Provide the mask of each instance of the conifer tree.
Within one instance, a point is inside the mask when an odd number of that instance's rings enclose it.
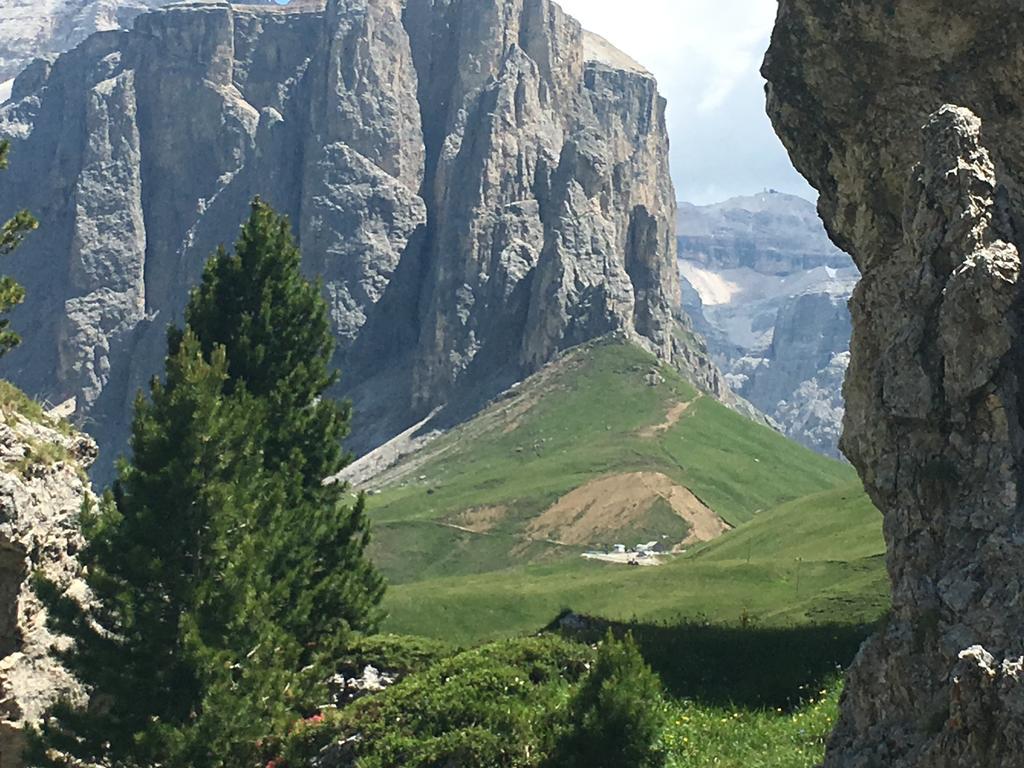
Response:
[[[599,648],[595,665],[570,704],[571,730],[561,740],[548,764],[550,768],[664,768],[667,757],[660,743],[662,733],[668,722],[660,680],[646,663],[631,635],[619,642],[610,631]]]
[[[39,584],[55,628],[75,641],[62,660],[95,694],[90,709],[57,706],[32,747],[32,766],[70,765],[63,756],[117,767],[240,768],[256,761],[259,737],[282,733],[287,724],[321,706],[333,663],[355,632],[375,629],[384,582],[364,556],[369,534],[363,498],[351,503],[347,486],[323,481],[346,466],[341,441],[348,429],[349,409],[324,396],[335,379],[330,372],[331,340],[325,304],[316,285],[304,280],[287,221],[257,200],[234,253],[217,252],[189,303],[185,330],[170,330],[165,383],[153,381],[150,400],[137,399],[130,461],[120,463],[117,482],[97,510],[82,515],[88,545],[82,557],[96,601],[89,610],[59,595],[53,585]]]
[[[23,210],[17,213],[0,228],[0,256],[9,255],[23,240],[26,235],[38,227],[38,223],[27,211]],[[1,276],[0,281],[0,315],[4,315],[24,301],[25,295],[24,287],[8,276]],[[20,337],[10,327],[10,320],[3,317],[0,321],[0,358],[20,343]],[[0,141],[0,170],[6,169],[8,164],[9,141]]]
[[[261,524],[266,534],[265,563],[275,590],[268,598],[277,616],[303,645],[322,651],[343,647],[348,630],[374,630],[381,617],[378,606],[383,593],[383,580],[363,555],[369,538],[364,497],[353,502],[345,484],[324,481],[338,474],[350,461],[340,443],[349,432],[350,407],[325,396],[337,379],[331,370],[333,338],[320,286],[301,275],[301,255],[293,240],[289,222],[257,198],[232,255],[222,249],[209,261],[200,286],[194,291],[186,311],[186,321],[208,352],[223,345],[228,358],[228,392],[244,389],[266,409],[260,439],[266,471],[277,478],[287,499],[286,510]]]
[[[230,527],[247,517],[257,491],[259,469],[245,415],[250,405],[244,398],[225,398],[222,393],[228,365],[222,348],[206,358],[192,333],[176,338],[176,352],[166,360],[166,381],[153,380],[150,399],[138,396],[133,425],[131,462],[121,461],[118,479],[96,508],[83,510],[82,523],[87,545],[79,556],[95,601],[88,610],[41,580],[36,588],[50,608],[53,627],[71,638],[75,645],[59,655],[67,667],[97,697],[90,708],[81,710],[62,703],[55,709],[31,755],[32,765],[65,765],[64,759],[50,760],[46,751],[53,750],[83,761],[119,766],[165,765],[175,730],[193,721],[203,694],[203,659],[195,647],[197,629],[210,636],[224,631],[233,610],[226,603],[238,599],[227,590],[210,590],[224,571],[232,536]]]

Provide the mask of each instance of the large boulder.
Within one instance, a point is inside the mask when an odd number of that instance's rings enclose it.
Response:
[[[846,397],[844,451],[860,472],[869,493],[884,515],[894,607],[885,628],[866,645],[851,671],[838,725],[828,747],[827,768],[969,768],[1024,766],[1024,516],[1021,481],[1024,457],[1024,400],[1020,236],[1024,199],[1024,56],[1024,23],[1016,3],[1005,0],[952,3],[942,0],[876,0],[854,3],[829,0],[782,0],[773,43],[765,63],[770,113],[798,168],[820,192],[819,210],[834,240],[851,253],[864,276],[851,302],[854,330]]]

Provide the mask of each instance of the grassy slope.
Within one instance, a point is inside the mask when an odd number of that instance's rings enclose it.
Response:
[[[615,619],[669,620],[681,616],[731,622],[750,617],[772,624],[870,621],[886,608],[880,517],[863,494],[852,468],[816,455],[698,394],[670,368],[659,368],[664,382],[653,388],[645,380],[656,359],[632,345],[606,341],[578,350],[526,383],[515,394],[435,443],[388,475],[372,503],[375,533],[374,557],[392,582],[387,599],[390,631],[432,636],[467,644],[537,629],[566,608]],[[599,476],[635,471],[660,471],[691,490],[738,529],[660,568],[639,570],[581,560],[579,550],[524,539],[525,524],[566,493]],[[508,511],[486,535],[446,527],[468,509],[501,505]],[[679,402],[692,403],[681,421],[655,436],[644,429],[664,422],[667,413]]]
[[[768,624],[853,623],[873,620],[886,609],[887,594],[879,516],[856,485],[783,505],[703,548],[662,567],[638,570],[579,560],[519,567],[495,573],[434,579],[392,587],[388,593],[389,630],[438,637],[463,644],[536,630],[566,608],[611,619],[672,620],[679,617],[704,618],[717,623],[751,619]]]
[[[531,562],[576,558],[580,551],[522,539],[525,525],[563,495],[597,477],[637,471],[662,472],[689,489],[731,524],[738,525],[779,504],[853,483],[856,479],[850,468],[806,451],[765,426],[754,423],[698,393],[676,373],[639,348],[621,342],[603,341],[578,350],[523,384],[513,397],[498,403],[479,417],[430,445],[422,454],[406,462],[407,470],[391,474],[371,506],[375,527],[374,557],[395,585],[442,576],[473,575]],[[504,518],[484,537],[445,527],[467,510],[498,505],[507,509]],[[645,436],[644,430],[663,423],[673,406],[684,401],[692,404],[675,427]],[[654,388],[645,382],[651,368],[658,368],[664,381]],[[636,540],[650,532],[640,525]],[[618,532],[625,539],[630,530]]]

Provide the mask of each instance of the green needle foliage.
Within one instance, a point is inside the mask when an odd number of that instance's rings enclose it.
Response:
[[[548,768],[664,768],[667,756],[661,744],[662,735],[668,723],[667,709],[659,678],[646,663],[631,635],[618,642],[610,631],[599,649],[595,666],[576,694],[570,707],[571,730],[562,740]]]
[[[266,533],[265,558],[274,592],[267,597],[274,612],[305,646],[344,649],[345,629],[374,631],[383,617],[378,607],[383,595],[383,580],[363,554],[369,540],[365,501],[361,495],[353,505],[347,485],[324,481],[337,475],[350,461],[340,444],[349,431],[350,407],[325,396],[337,379],[330,366],[333,344],[327,310],[318,285],[305,279],[301,272],[301,255],[293,240],[289,221],[257,198],[232,255],[221,249],[207,266],[201,285],[193,294],[186,310],[186,321],[210,355],[219,345],[227,349],[229,394],[242,388],[259,401],[264,411],[258,430],[265,471],[278,479],[286,510],[260,523]]]
[[[0,228],[0,256],[9,255],[20,245],[26,235],[38,227],[38,223],[27,211],[23,210],[17,213]],[[5,315],[25,300],[25,288],[8,276],[0,276],[0,315]],[[0,321],[0,358],[20,343],[20,336],[10,328],[10,320],[3,317]],[[8,164],[9,141],[0,141],[0,170],[6,169]]]
[[[54,709],[30,749],[30,766],[75,765],[75,760],[115,767],[242,768],[259,763],[261,742],[323,706],[335,663],[359,633],[376,629],[384,583],[363,555],[370,536],[362,497],[353,503],[344,484],[322,482],[346,466],[340,443],[348,429],[349,409],[323,396],[334,380],[330,371],[331,339],[324,302],[316,286],[303,279],[287,221],[257,200],[232,256],[221,250],[211,261],[189,305],[185,330],[171,329],[164,382],[153,380],[149,399],[138,397],[133,427],[132,460],[120,463],[117,481],[97,509],[82,513],[87,546],[81,557],[95,601],[86,609],[43,580],[36,587],[50,609],[52,626],[75,641],[62,659],[94,695],[87,710],[64,703]]]

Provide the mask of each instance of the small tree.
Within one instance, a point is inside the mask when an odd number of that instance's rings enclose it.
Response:
[[[332,666],[355,632],[376,627],[384,582],[364,556],[369,534],[363,498],[351,504],[344,484],[323,482],[348,462],[339,444],[348,430],[349,409],[323,396],[335,379],[329,371],[331,340],[325,304],[316,286],[303,279],[287,222],[257,200],[233,256],[221,249],[212,259],[188,306],[186,328],[170,331],[165,383],[153,381],[150,401],[137,399],[130,461],[120,463],[118,480],[97,511],[82,515],[88,545],[82,557],[96,600],[87,610],[43,582],[39,587],[56,629],[75,640],[63,661],[94,694],[88,710],[57,706],[32,749],[34,766],[69,765],[65,756],[103,765],[181,768],[240,768],[257,760],[259,736],[281,735],[286,725],[323,703]]]
[[[27,211],[22,210],[5,222],[0,230],[0,256],[9,255],[20,245],[26,235],[38,227],[38,223]],[[1,276],[0,281],[0,315],[5,315],[24,301],[25,295],[24,287],[8,276]],[[10,328],[10,320],[3,317],[0,321],[0,358],[20,343],[20,336]],[[9,141],[0,141],[0,171],[8,167]]]
[[[645,662],[631,635],[619,642],[610,631],[599,649],[595,666],[572,701],[570,708],[571,728],[555,749],[550,768],[661,768],[666,764],[666,755],[659,742],[668,720],[660,680]]]

